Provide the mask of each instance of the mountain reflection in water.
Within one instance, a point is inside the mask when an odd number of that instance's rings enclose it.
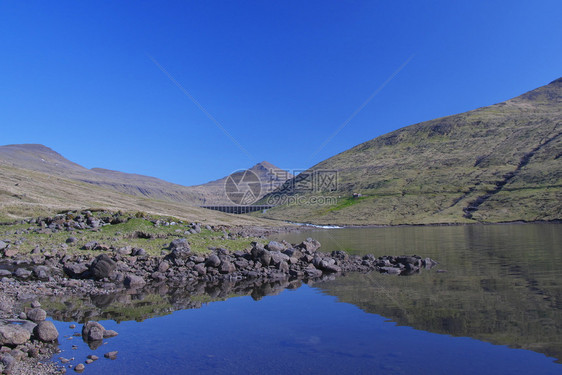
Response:
[[[409,253],[432,257],[446,273],[424,273],[414,278],[391,278],[378,274],[353,274],[316,286],[326,293],[338,297],[339,301],[354,304],[366,312],[381,315],[399,324],[426,331],[457,336],[467,336],[492,343],[531,350],[557,358],[560,364],[562,357],[562,224],[510,224],[503,225],[367,228],[350,228],[326,231],[310,231],[282,236],[290,242],[310,235],[319,240],[324,251],[343,249],[358,254],[368,253],[396,255]]]

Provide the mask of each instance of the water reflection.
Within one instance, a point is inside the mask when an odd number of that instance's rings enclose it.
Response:
[[[292,234],[284,237],[290,241],[298,240],[300,236],[315,236],[327,251],[344,247],[360,254],[375,250],[386,254],[417,253],[432,257],[440,262],[440,267],[449,272],[437,274],[423,274],[414,279],[385,277],[378,274],[352,275],[317,286],[328,294],[337,296],[340,301],[354,304],[367,312],[381,315],[403,325],[427,331],[458,336],[466,336],[516,348],[524,348],[562,359],[562,257],[562,224],[534,224],[530,225],[507,225],[439,227],[357,228]]]
[[[175,311],[200,308],[209,303],[217,301],[223,301],[235,297],[248,296],[257,301],[266,296],[276,295],[287,289],[297,289],[304,283],[311,285],[321,282],[336,279],[334,275],[311,280],[251,280],[204,282],[175,286],[164,284],[148,285],[140,289],[130,290],[104,295],[65,295],[51,296],[40,301],[43,307],[53,319],[59,321],[84,323],[89,320],[113,320],[118,322],[135,320],[139,322],[150,318],[167,315]]]
[[[497,344],[526,349],[557,358],[559,363],[562,358],[562,282],[560,267],[562,263],[562,225],[496,225],[490,226],[444,227],[357,228],[291,234],[284,237],[290,242],[299,242],[310,235],[320,240],[325,251],[344,249],[360,254],[390,255],[413,254],[430,257],[440,262],[439,268],[448,272],[440,273],[433,270],[410,277],[386,276],[375,272],[367,274],[353,274],[306,282],[322,293],[337,297],[338,301],[353,304],[368,313],[380,315],[402,326],[409,326],[419,330],[455,336],[465,336]],[[64,296],[40,302],[55,320],[82,323],[88,320],[140,321],[150,318],[167,315],[175,311],[200,308],[214,301],[222,301],[235,297],[250,296],[255,300],[280,293],[285,289],[297,289],[305,282],[297,280],[279,280],[274,282],[253,281],[202,283],[180,286],[154,285],[135,291],[104,296]],[[308,308],[307,302],[294,308],[303,309]]]

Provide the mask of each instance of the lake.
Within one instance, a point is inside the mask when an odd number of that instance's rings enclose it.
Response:
[[[343,250],[357,254],[391,255],[414,254],[432,258],[439,262],[438,267],[410,276],[394,276],[376,273],[344,275],[306,284],[299,281],[269,283],[249,282],[191,285],[180,288],[150,286],[139,292],[99,297],[63,297],[41,301],[59,329],[61,354],[56,357],[74,358],[73,364],[83,362],[90,353],[101,358],[86,367],[85,373],[108,374],[188,374],[307,374],[311,373],[338,374],[560,374],[562,370],[562,225],[556,224],[501,225],[365,228],[310,230],[277,236],[295,244],[308,237],[318,238],[324,251]],[[106,328],[118,331],[119,336],[105,340],[103,345],[91,348],[78,337],[73,336],[86,320],[99,320]],[[115,350],[119,352],[115,360],[103,359],[103,354]],[[73,322],[78,328],[68,328]]]

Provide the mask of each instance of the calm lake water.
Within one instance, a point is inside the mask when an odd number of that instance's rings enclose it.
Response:
[[[174,289],[163,286],[148,288],[136,293],[96,298],[64,298],[41,302],[55,321],[61,335],[60,346],[63,351],[58,357],[75,358],[74,365],[85,360],[87,355],[96,353],[101,359],[85,367],[87,374],[311,374],[561,374],[562,367],[562,225],[550,224],[516,225],[429,227],[358,228],[318,230],[287,234],[280,237],[294,243],[308,237],[318,238],[324,251],[343,250],[358,254],[392,255],[415,254],[435,259],[440,263],[437,268],[406,277],[384,275],[376,273],[348,275],[308,284],[299,282],[267,284],[204,284]],[[106,328],[118,331],[119,336],[106,340],[99,348],[91,348],[78,337],[72,337],[86,320],[99,320]],[[103,354],[115,350],[119,352],[116,360],[104,359]],[[71,323],[79,325],[74,329],[68,328]]]

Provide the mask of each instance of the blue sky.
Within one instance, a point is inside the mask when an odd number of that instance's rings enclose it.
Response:
[[[42,143],[87,168],[99,167],[154,176],[185,185],[204,183],[265,160],[286,169],[304,169],[358,144],[404,126],[496,103],[543,85],[562,76],[562,1],[541,1],[258,1],[0,1],[0,144]]]

